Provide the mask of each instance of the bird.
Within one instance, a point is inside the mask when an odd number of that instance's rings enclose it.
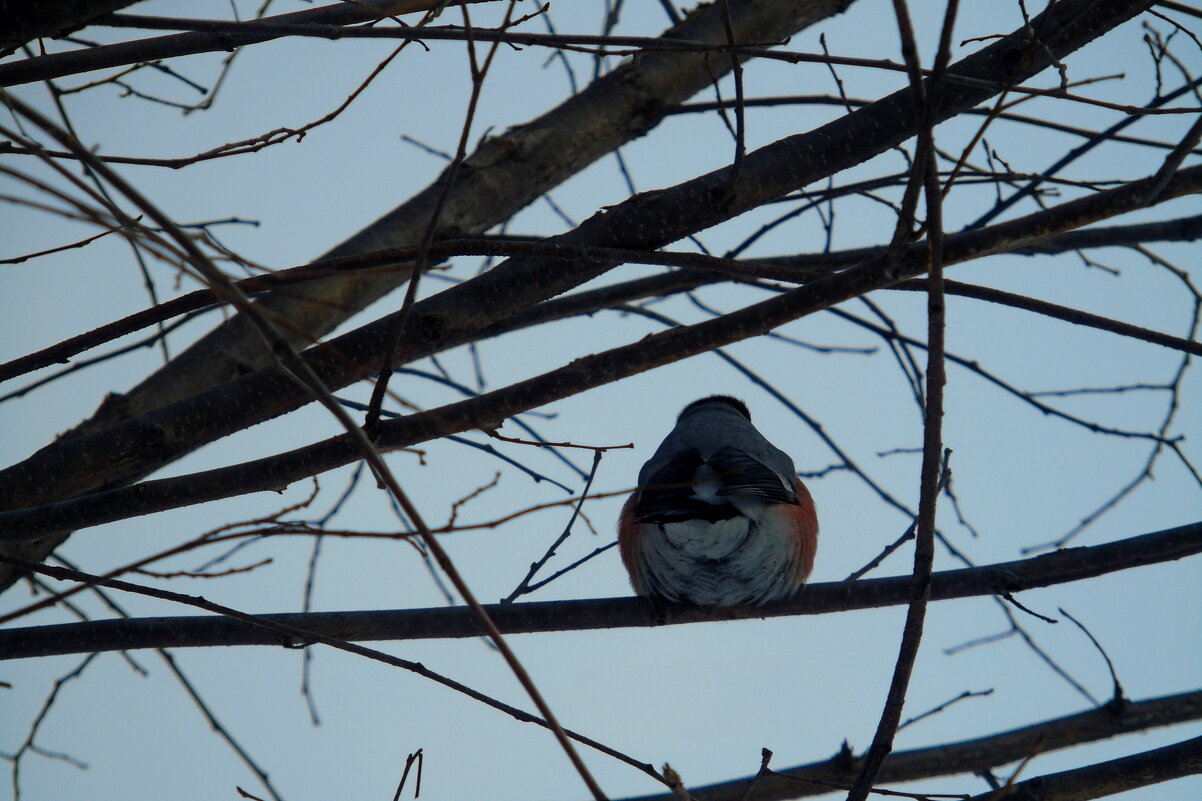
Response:
[[[813,498],[795,473],[791,457],[768,441],[754,426],[746,403],[728,395],[711,395],[684,406],[674,427],[639,473],[638,487],[625,503],[619,518],[618,538],[620,554],[636,594],[657,602],[711,606],[759,605],[792,597],[807,579],[813,567],[818,535],[818,522]]]

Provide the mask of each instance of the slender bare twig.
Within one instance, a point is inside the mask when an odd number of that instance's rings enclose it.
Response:
[[[442,215],[461,167],[467,155],[468,142],[486,77],[500,45],[500,41],[494,41],[482,63],[478,61],[467,4],[462,4],[461,9],[467,34],[467,49],[471,78],[471,89],[456,151],[443,176],[439,194],[419,243],[415,258],[410,269],[408,286],[399,312],[395,317],[393,331],[389,337],[380,371],[375,381],[365,417],[364,426],[369,427],[378,422],[388,384],[394,371],[394,361],[401,337],[416,297],[421,278],[428,265],[429,251],[440,229]],[[508,1],[501,29],[508,28],[515,8],[515,0]]]
[[[921,186],[926,197],[928,258],[928,343],[924,407],[923,452],[910,600],[892,680],[873,740],[847,797],[849,801],[865,801],[889,752],[900,721],[910,679],[922,637],[927,603],[930,597],[934,554],[936,509],[944,460],[942,430],[944,383],[945,304],[943,290],[943,238],[942,207],[943,189],[939,181],[934,150],[934,110],[940,99],[941,79],[950,60],[951,39],[958,7],[957,0],[948,1],[931,81],[924,84],[919,68],[918,48],[905,0],[894,0],[895,13],[920,119],[918,144],[915,156],[915,177],[911,186]]]
[[[558,548],[570,535],[572,531],[572,527],[580,513],[582,506],[594,479],[602,458],[602,451],[597,449],[594,453],[593,463],[584,487],[569,519],[563,530],[541,558],[531,564],[528,572],[510,594],[503,599],[501,603],[511,603],[518,597],[532,591],[531,581],[537,573],[555,554]]]

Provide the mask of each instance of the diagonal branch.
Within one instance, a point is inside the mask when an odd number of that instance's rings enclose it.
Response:
[[[999,801],[1037,798],[1041,801],[1087,801],[1191,775],[1202,773],[1202,736],[1179,743],[1100,763],[1021,781],[1000,791],[992,791],[973,797],[967,801]]]
[[[1065,321],[1073,324],[1086,326],[1159,345],[1193,355],[1202,356],[1202,342],[1174,336],[1081,310],[994,288],[960,282],[948,282],[947,293],[1004,305]],[[891,289],[926,291],[925,279],[912,279],[904,283],[896,285]]]

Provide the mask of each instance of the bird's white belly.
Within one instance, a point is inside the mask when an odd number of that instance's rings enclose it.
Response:
[[[662,525],[663,535],[669,548],[681,551],[690,558],[702,560],[716,560],[727,559],[741,547],[748,538],[750,523],[749,518],[739,516],[711,523],[704,521],[683,521]]]
[[[758,525],[747,517],[740,516],[715,522],[696,520],[659,524],[643,524],[640,538],[646,582],[658,594],[673,601],[707,605],[733,605],[747,603],[760,603],[789,596],[795,587],[791,581],[792,563],[796,558],[795,544],[778,527]]]

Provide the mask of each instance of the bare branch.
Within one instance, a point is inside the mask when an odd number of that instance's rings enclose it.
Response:
[[[499,604],[485,607],[501,631],[507,634],[636,626],[654,626],[823,613],[906,604],[910,597],[910,576],[812,584],[791,601],[746,608],[709,608],[669,607],[660,617],[638,598]],[[1202,522],[1102,545],[1067,549],[1023,560],[934,573],[929,597],[934,601],[1025,590],[1082,580],[1117,571],[1184,558],[1202,552],[1202,526]],[[278,634],[239,620],[207,617],[203,618],[163,618],[138,621],[104,621],[0,630],[0,659],[147,647],[193,647],[217,645],[279,645]],[[466,608],[266,615],[265,620],[331,637],[357,641],[477,637],[482,633],[478,622]],[[142,589],[105,578],[96,584]],[[39,568],[66,579],[83,574],[54,573],[58,568]]]

